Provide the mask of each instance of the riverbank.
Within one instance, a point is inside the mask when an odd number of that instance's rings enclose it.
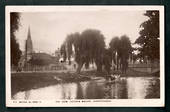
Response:
[[[53,72],[54,73],[40,72],[29,72],[25,73],[12,73],[11,76],[11,89],[12,89],[11,93],[12,97],[16,92],[21,91],[26,91],[32,89],[36,89],[42,87],[44,87],[57,84],[60,83],[68,82],[72,83],[70,82],[82,81],[91,80],[89,79],[91,78],[86,76],[87,73],[85,72],[80,75],[73,73],[68,73],[70,72],[64,73],[65,72],[61,73]]]
[[[35,71],[37,72],[33,71],[19,72],[13,72],[12,71],[11,76],[15,77],[13,76],[33,76],[31,75],[36,76],[43,76],[45,75],[58,76],[62,78],[66,76],[68,77],[68,79],[76,81],[74,80],[78,80],[78,79],[83,77],[84,75],[84,77],[88,76],[86,77],[93,76],[103,76],[103,77],[107,75],[107,73],[105,72],[98,72],[95,70],[88,70],[84,71],[84,70],[80,72],[82,73],[78,74],[77,75],[76,71],[71,71],[64,70],[60,71]],[[121,74],[123,73],[119,70],[113,71],[109,74],[118,74],[122,76],[123,77],[143,77],[158,76],[158,77],[160,76],[160,72],[159,71],[152,73],[144,72],[136,71],[131,68],[128,68],[126,72],[126,74]]]
[[[160,71],[159,71],[152,73],[144,72],[136,71],[130,68],[128,69],[126,74],[122,74],[122,76],[133,77],[159,77],[160,75]]]

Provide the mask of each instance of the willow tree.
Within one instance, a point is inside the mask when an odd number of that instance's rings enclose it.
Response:
[[[121,68],[123,73],[126,73],[126,70],[128,66],[128,60],[132,52],[132,48],[130,40],[128,36],[124,35],[122,37],[121,35],[120,42],[119,54],[120,58]]]
[[[111,55],[113,62],[117,65],[117,69],[118,71],[119,61],[120,47],[120,41],[119,37],[113,37],[110,42],[109,44]],[[117,56],[115,60],[115,58],[117,52]]]
[[[103,60],[102,66],[103,64],[104,66],[104,68],[107,73],[107,75],[109,75],[111,70],[112,62],[113,57],[112,59],[112,53],[110,49],[105,49]]]
[[[78,65],[77,72],[80,73],[82,66],[83,68],[84,63],[87,68],[91,62],[92,63],[95,62],[97,66],[97,71],[101,71],[102,69],[102,65],[103,61],[104,53],[105,46],[104,37],[99,30],[93,29],[87,29],[80,34],[80,33],[74,33],[67,36],[65,46],[67,47],[66,52],[67,50],[67,58],[69,59],[73,52],[73,48],[74,46],[75,57],[75,61],[76,61]]]
[[[116,53],[117,53],[117,61],[116,61],[117,63],[116,62],[117,66],[117,71],[119,66],[120,68],[122,71],[122,72],[126,72],[126,71],[128,64],[128,60],[130,55],[132,51],[132,48],[130,40],[128,36],[124,35],[123,36],[119,37],[121,38],[117,37],[112,38],[112,39],[109,44],[110,48],[110,52],[112,53],[112,60],[116,60],[114,58]]]

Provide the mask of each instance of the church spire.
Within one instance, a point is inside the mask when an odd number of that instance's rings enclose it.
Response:
[[[33,46],[31,36],[30,28],[29,26],[28,31],[26,43],[26,50],[25,48],[26,56],[26,60],[29,60],[31,58],[33,51]]]
[[[26,38],[31,38],[30,26],[29,25],[28,32],[28,37]]]

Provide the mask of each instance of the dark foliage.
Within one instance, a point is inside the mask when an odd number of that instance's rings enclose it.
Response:
[[[159,11],[153,10],[151,11],[146,11],[145,16],[149,17],[149,19],[141,24],[140,27],[141,27],[140,36],[136,39],[135,43],[141,46],[138,49],[140,53],[139,55],[142,59],[143,58],[147,56],[149,60],[159,59],[159,51],[160,53],[159,48],[160,48],[159,41],[160,36],[159,35]]]
[[[17,41],[15,36],[15,32],[19,29],[20,15],[21,14],[17,13],[14,12],[10,14],[10,23],[11,25],[10,30],[11,44],[11,64],[17,66],[22,53],[19,47],[19,45]]]
[[[88,29],[84,31],[81,34],[76,32],[76,33],[71,34],[67,36],[66,41],[64,42],[66,54],[67,54],[67,58],[70,59],[70,57],[73,53],[73,48],[74,46],[74,50],[75,60],[78,64],[77,72],[79,73],[80,72],[83,65],[85,64],[85,65],[88,69],[89,64],[95,62],[97,66],[98,71],[102,70],[102,66],[104,54],[105,46],[104,37],[99,30],[92,29]]]
[[[45,53],[33,53],[31,59],[29,61],[30,64],[40,66],[48,65],[52,63],[55,63],[55,60],[52,58],[53,57]]]
[[[120,68],[125,72],[127,68],[128,64],[128,61],[127,61],[132,52],[132,48],[131,43],[128,36],[124,35],[120,37],[120,39],[117,37],[112,38],[112,39],[109,44],[110,48],[109,51],[110,49],[110,53],[112,58],[111,58],[114,62],[115,63],[117,64],[117,69]],[[117,52],[117,60],[115,60],[115,56]]]

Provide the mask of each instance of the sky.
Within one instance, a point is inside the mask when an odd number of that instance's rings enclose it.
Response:
[[[68,34],[77,32],[81,32],[80,33],[86,29],[96,29],[100,30],[103,35],[105,36],[105,42],[107,47],[110,41],[113,37],[117,36],[119,37],[123,35],[127,35],[130,39],[132,43],[139,37],[140,25],[140,24],[148,19],[147,17],[143,15],[145,11],[108,11],[110,10],[104,11],[71,11],[67,10],[69,11],[46,12],[21,12],[20,25],[19,29],[16,33],[17,41],[19,42],[20,48],[24,52],[25,42],[28,32],[28,28],[30,27],[32,41],[33,43],[33,47],[36,52],[40,51],[50,53],[54,53],[61,45],[64,41]]]

